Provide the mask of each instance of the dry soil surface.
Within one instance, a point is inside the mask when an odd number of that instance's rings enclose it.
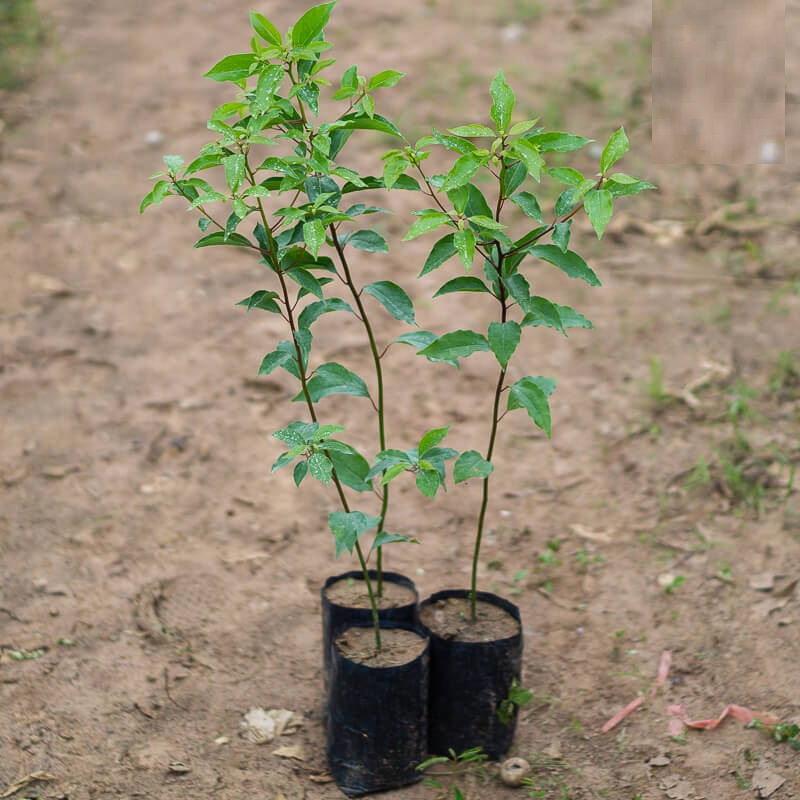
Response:
[[[227,0],[139,0],[133,3],[41,0],[53,37],[36,82],[1,102],[6,121],[0,148],[0,795],[18,797],[321,800],[342,796],[327,777],[323,749],[319,592],[325,577],[353,566],[336,560],[326,521],[337,497],[319,484],[295,492],[289,474],[268,475],[280,446],[269,434],[297,416],[288,379],[254,375],[277,330],[268,315],[245,315],[232,304],[262,287],[262,268],[233,249],[193,250],[195,224],[178,202],[137,215],[162,153],[192,154],[210,137],[204,122],[227,90],[200,77],[222,55],[247,49],[249,6]],[[500,65],[519,95],[519,113],[601,140],[624,122],[633,146],[623,168],[657,183],[660,190],[626,200],[600,245],[583,221],[572,238],[604,283],[593,290],[542,265],[536,273],[538,292],[584,312],[597,328],[564,336],[537,328],[524,346],[519,368],[558,379],[550,442],[519,413],[502,420],[480,586],[512,598],[521,608],[525,639],[523,682],[535,695],[521,714],[513,752],[538,764],[531,788],[510,789],[475,774],[451,778],[467,798],[731,798],[800,796],[798,753],[735,720],[670,737],[668,705],[682,704],[691,720],[718,716],[730,702],[797,723],[800,643],[800,499],[793,476],[800,457],[800,311],[797,50],[788,50],[786,165],[656,167],[650,163],[649,3],[645,0],[407,1],[401,4],[342,0],[329,29],[342,68],[357,62],[365,73],[391,66],[408,74],[382,110],[414,133],[486,118],[488,83]],[[457,373],[443,364],[422,370],[411,351],[394,348],[385,361],[393,411],[389,439],[406,448],[423,428],[452,423],[451,446],[484,450],[494,368],[478,354]],[[479,486],[452,487],[431,504],[406,485],[396,491],[391,528],[421,541],[387,551],[388,567],[413,576],[422,594],[466,585]],[[418,298],[421,323],[443,331],[462,326],[466,295],[429,304],[439,279],[413,281],[431,243],[420,239],[398,255],[358,259],[363,282],[390,275]],[[324,358],[367,364],[356,330],[323,320],[317,340]],[[244,714],[257,707],[294,711],[282,736],[259,746],[240,734]],[[358,433],[369,408],[351,398],[329,398],[325,411]],[[285,29],[305,4],[276,0],[259,9]],[[390,196],[397,214],[384,230],[398,239],[410,223],[406,198]],[[641,695],[642,706],[609,732],[600,729],[615,712]],[[435,789],[421,784],[386,795],[409,800],[437,797]],[[796,41],[798,10],[787,8],[787,42]],[[655,682],[663,652],[672,653],[667,682]],[[364,164],[388,143],[365,138]],[[468,312],[485,325],[489,313],[477,299]],[[387,340],[405,329],[394,321],[379,332]]]

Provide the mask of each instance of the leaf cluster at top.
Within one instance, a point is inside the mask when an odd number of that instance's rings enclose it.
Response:
[[[572,133],[545,130],[536,119],[516,119],[514,93],[499,70],[491,82],[489,115],[483,122],[458,125],[409,142],[394,122],[377,112],[375,94],[394,87],[404,75],[392,69],[365,76],[353,65],[343,71],[336,88],[326,78],[335,63],[325,33],[335,1],[309,8],[285,34],[260,13],[250,12],[252,35],[249,51],[224,56],[205,76],[235,86],[235,98],[215,109],[206,124],[215,137],[190,161],[170,154],[139,210],[176,195],[198,214],[201,234],[196,247],[231,246],[252,250],[265,268],[265,285],[237,304],[282,317],[288,335],[263,357],[258,375],[285,371],[299,386],[293,401],[305,404],[310,420],[295,422],[274,434],[287,448],[273,464],[273,470],[292,464],[297,486],[308,476],[338,487],[344,508],[329,519],[338,552],[353,551],[363,533],[377,528],[376,546],[407,538],[384,532],[385,502],[379,517],[351,509],[341,488],[382,494],[400,474],[411,474],[420,493],[431,498],[445,485],[449,461],[454,482],[489,479],[495,428],[503,414],[521,408],[548,437],[552,434],[549,400],[556,386],[552,378],[517,374],[512,364],[527,328],[547,327],[566,335],[570,328],[592,328],[591,322],[579,312],[537,294],[532,285],[542,263],[593,287],[601,284],[593,269],[570,246],[572,221],[579,212],[586,214],[599,239],[607,226],[618,198],[655,187],[637,178],[611,170],[629,147],[624,129],[615,130],[603,148],[597,174],[585,175],[573,167],[548,165],[550,154],[571,154],[592,141]],[[427,361],[459,366],[461,360],[481,351],[493,357],[499,370],[490,449],[483,455],[473,448],[462,452],[441,445],[450,426],[429,429],[411,449],[391,448],[385,442],[386,409],[381,362],[389,346],[407,344]],[[398,281],[386,279],[360,284],[354,271],[355,251],[375,256],[390,251],[381,227],[364,227],[364,220],[387,213],[357,195],[395,189],[419,193],[424,199],[402,241],[438,233],[418,273],[422,277],[457,259],[468,273],[444,281],[433,297],[465,292],[494,306],[497,317],[485,328],[432,332],[418,329],[412,295]],[[325,314],[347,315],[362,326],[376,370],[366,379],[342,363],[314,360],[314,325]],[[343,427],[318,423],[318,404],[331,395],[350,395],[375,407],[380,441],[371,460],[335,436]],[[357,131],[377,131],[398,141],[383,155],[375,175],[363,174],[348,163],[346,146]],[[547,220],[534,190],[545,179],[564,186]],[[445,173],[428,175],[424,165],[434,149],[445,149],[452,161]],[[412,328],[386,342],[389,321],[381,312]],[[378,305],[380,324],[373,324],[373,301]],[[320,118],[320,108],[336,110]],[[487,195],[478,185],[494,187]]]

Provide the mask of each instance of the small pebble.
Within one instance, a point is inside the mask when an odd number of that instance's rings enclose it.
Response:
[[[768,140],[762,143],[759,149],[759,162],[766,164],[782,163],[783,157],[781,146],[775,141]]]
[[[164,135],[161,131],[155,130],[149,130],[144,135],[144,140],[145,144],[149,145],[154,146],[161,144],[164,140]]]
[[[512,43],[520,41],[523,37],[526,29],[519,23],[512,23],[502,29],[501,34],[503,41],[507,43]]]
[[[530,764],[524,759],[518,757],[514,757],[506,760],[501,766],[500,775],[502,782],[509,787],[519,787],[525,778],[529,776],[531,769]]]

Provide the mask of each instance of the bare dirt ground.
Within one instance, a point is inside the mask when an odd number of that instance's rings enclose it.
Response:
[[[192,250],[196,227],[178,203],[139,217],[136,208],[163,153],[193,153],[209,137],[203,123],[226,90],[199,77],[223,55],[247,49],[247,7],[231,1],[41,2],[41,11],[52,26],[52,45],[35,84],[2,100],[6,122],[0,148],[0,796],[54,798],[259,798],[320,800],[342,796],[324,777],[319,591],[326,576],[352,566],[335,560],[325,521],[336,499],[321,486],[297,495],[287,474],[267,475],[279,450],[269,433],[294,418],[288,382],[253,378],[274,332],[269,320],[246,317],[233,304],[260,287],[261,268],[237,253]],[[602,139],[624,122],[633,145],[624,169],[659,184],[659,191],[627,200],[599,246],[582,223],[572,238],[605,284],[593,291],[543,269],[540,293],[580,309],[598,330],[532,335],[524,356],[534,373],[556,377],[553,441],[537,435],[521,415],[504,421],[480,585],[519,602],[525,630],[524,682],[536,695],[521,715],[514,753],[540,763],[529,791],[465,776],[456,780],[467,798],[728,798],[800,796],[797,752],[736,721],[670,738],[667,706],[682,703],[692,719],[717,716],[730,702],[800,722],[797,670],[800,648],[800,495],[791,477],[800,459],[800,297],[796,50],[787,52],[787,165],[658,167],[650,164],[649,2],[589,0],[473,4],[449,0],[395,4],[342,0],[328,32],[342,67],[402,69],[408,76],[383,109],[412,133],[483,118],[491,75],[502,65],[519,98],[520,113],[540,115],[545,125]],[[476,355],[457,377],[443,364],[423,385],[411,351],[387,359],[395,415],[389,435],[398,441],[424,424],[453,424],[453,447],[482,449],[493,369]],[[430,504],[409,489],[391,527],[423,542],[389,553],[389,567],[413,576],[422,593],[466,585],[477,488],[467,485]],[[300,724],[270,744],[256,745],[239,735],[240,720],[253,707],[290,709]],[[396,280],[424,300],[437,285],[413,281],[426,252],[422,242],[391,263]],[[352,332],[329,327],[323,355],[363,359]],[[276,0],[258,9],[284,28],[299,15],[299,4]],[[600,726],[641,693],[643,706],[607,734]],[[329,408],[354,427],[364,409],[331,397]],[[364,258],[357,265],[365,282],[385,273],[386,262]],[[661,654],[672,652],[669,681],[652,695]],[[435,790],[419,784],[386,797],[434,798]],[[438,329],[456,327],[462,305],[453,301]],[[799,13],[787,7],[787,41],[796,40]],[[389,233],[407,228],[407,210],[398,205]]]

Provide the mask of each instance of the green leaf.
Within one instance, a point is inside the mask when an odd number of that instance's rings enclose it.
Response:
[[[510,197],[522,184],[527,176],[527,169],[525,163],[520,161],[515,161],[509,165],[507,157],[503,161],[506,168],[501,173],[502,178],[501,183],[502,193],[504,197]]]
[[[375,463],[370,471],[370,477],[377,475],[396,465],[403,465],[404,467],[413,466],[414,463],[411,459],[409,453],[395,449],[388,449],[378,453],[375,459]]]
[[[356,65],[353,65],[346,69],[341,78],[341,85],[343,89],[353,90],[353,94],[357,91],[358,85],[358,69]]]
[[[477,124],[470,124],[456,127],[452,129],[448,129],[451,134],[461,137],[495,137],[496,132],[486,126]]]
[[[503,277],[503,282],[509,294],[522,309],[526,309],[531,296],[530,286],[526,276],[516,272]]]
[[[629,148],[629,142],[623,127],[621,127],[611,135],[602,153],[600,161],[600,172],[605,175],[614,163],[626,153]]]
[[[596,275],[580,255],[570,250],[563,252],[556,245],[548,244],[530,246],[525,250],[528,254],[552,264],[560,269],[571,278],[581,279],[591,286],[601,286],[600,282]]]
[[[162,157],[165,165],[170,173],[175,173],[184,163],[183,157],[179,155],[166,155]]]
[[[502,70],[499,70],[493,80],[490,89],[493,102],[490,112],[490,116],[495,123],[499,134],[504,135],[509,128],[515,101],[514,94],[510,87],[506,84]]]
[[[225,171],[226,182],[231,192],[236,193],[240,186],[245,174],[245,155],[238,153],[226,157],[222,159]]]
[[[309,271],[300,267],[295,267],[286,271],[285,274],[309,293],[323,300],[323,292],[322,285],[318,279]]]
[[[358,492],[368,492],[373,488],[367,478],[369,471],[369,464],[364,457],[351,448],[351,451],[347,453],[329,449],[328,454],[332,462],[338,478],[344,485]]]
[[[410,164],[410,162],[404,155],[399,155],[390,158],[385,161],[382,174],[384,184],[387,189],[391,189]]]
[[[288,465],[296,458],[304,452],[305,447],[301,445],[291,450],[280,455],[271,466],[270,472],[272,473]]]
[[[541,326],[552,328],[557,330],[566,335],[563,322],[559,311],[559,307],[543,297],[536,296],[530,298],[525,308],[526,314],[521,323],[524,326],[536,327]]]
[[[604,183],[604,188],[609,191],[613,198],[635,194],[645,190],[658,188],[653,184],[639,180],[632,184],[619,183],[610,179]]]
[[[423,458],[427,452],[438,445],[446,436],[450,429],[450,425],[444,427],[432,429],[426,432],[420,440],[417,449],[420,458]]]
[[[454,243],[454,234],[451,233],[438,240],[431,250],[418,277],[420,277],[436,269],[452,257],[458,253]]]
[[[553,242],[562,252],[566,252],[568,248],[571,234],[572,219],[555,223],[552,235]]]
[[[572,328],[594,329],[594,325],[583,315],[569,307],[555,304],[563,325],[565,329]]]
[[[306,11],[295,24],[292,29],[292,47],[304,47],[321,38],[322,33],[329,20],[330,15],[336,3],[335,1],[315,6]]]
[[[408,469],[409,464],[401,463],[400,464],[396,464],[388,468],[383,474],[379,485],[386,485]]]
[[[294,422],[285,428],[277,430],[271,435],[293,448],[298,446],[305,445],[310,439],[318,427],[318,423],[312,423]]]
[[[296,362],[296,356],[293,348],[289,342],[284,341],[279,344],[278,348],[265,356],[262,361],[257,374],[258,376],[271,374],[277,367],[284,367],[292,374],[297,373]],[[289,365],[294,365],[294,369],[290,369]]]
[[[535,126],[538,121],[538,119],[526,120],[515,123],[508,132],[508,136],[518,136],[525,133]]]
[[[468,271],[470,270],[474,259],[476,244],[475,234],[468,228],[463,230],[458,230],[454,233],[453,242],[460,259]]]
[[[352,554],[356,543],[361,536],[368,531],[378,526],[381,521],[381,517],[373,517],[358,511],[345,512],[337,511],[329,515],[329,526],[335,540],[337,558],[344,550]]]
[[[398,285],[390,281],[379,281],[368,284],[362,290],[380,302],[388,312],[397,319],[416,326],[413,303],[406,292]]]
[[[297,463],[293,471],[293,478],[295,485],[299,487],[308,472],[308,462],[304,460]]]
[[[248,312],[254,309],[260,309],[268,311],[272,313],[280,313],[280,308],[274,298],[279,296],[276,292],[260,290],[255,292],[250,296],[236,303],[235,306],[245,306]]]
[[[333,466],[329,458],[324,453],[318,452],[314,452],[308,459],[308,466],[311,476],[328,486],[332,477],[333,470]]]
[[[546,168],[545,162],[539,153],[535,145],[523,138],[512,142],[510,149],[525,165],[527,171],[536,181],[540,180],[541,171]]]
[[[256,57],[252,52],[250,53],[228,55],[215,64],[204,76],[220,82],[239,82],[247,79],[250,74],[250,67]]]
[[[537,199],[535,195],[527,191],[524,191],[511,195],[509,199],[528,217],[532,218],[539,222],[543,222],[543,215]]]
[[[142,200],[139,207],[139,213],[143,213],[145,209],[152,205],[158,205],[162,202],[164,198],[172,194],[171,188],[172,186],[171,182],[166,180],[160,180],[155,184],[153,188]]]
[[[370,397],[369,392],[363,379],[345,367],[335,362],[328,362],[317,367],[312,376],[307,382],[307,389],[312,402],[317,402],[328,395],[341,394],[363,397]],[[292,401],[300,401],[305,399],[301,391]]]
[[[443,225],[452,223],[450,218],[446,213],[435,211],[427,211],[421,213],[419,217],[413,224],[403,239],[403,241],[409,241],[423,234],[439,228]]]
[[[495,322],[490,323],[488,330],[488,343],[502,369],[506,370],[509,361],[520,342],[521,334],[520,324],[515,321],[511,320],[503,323]]]
[[[276,26],[260,13],[250,11],[250,22],[253,29],[261,38],[273,45],[280,47],[282,46],[282,37]]]
[[[480,215],[474,215],[469,217],[469,221],[481,228],[493,231],[502,230],[509,227],[488,216]]]
[[[299,380],[301,375],[298,367],[296,349],[292,342],[284,340],[279,343],[276,350],[265,356],[258,371],[258,375],[270,374],[276,367],[281,367]],[[300,335],[304,331],[299,331],[295,334],[305,363],[307,361],[311,342],[303,340]]]
[[[574,204],[573,199],[575,189],[568,189],[561,193],[554,204],[554,213],[556,217],[566,215],[571,212]]]
[[[388,244],[380,234],[373,230],[367,229],[363,229],[355,232],[348,237],[347,244],[364,251],[373,253],[377,252],[386,253],[389,251]]]
[[[299,328],[304,329],[308,329],[322,314],[337,311],[344,311],[353,312],[352,307],[346,302],[339,298],[334,297],[330,297],[317,302],[313,302],[306,306],[300,314],[297,323]]]
[[[463,482],[472,478],[479,478],[483,479],[489,476],[494,469],[492,464],[481,456],[476,450],[470,450],[462,453],[453,466],[453,479],[456,484]]]
[[[325,228],[324,223],[320,220],[316,219],[303,223],[303,238],[311,253],[316,258],[322,245],[325,243]]]
[[[639,179],[624,173],[615,173],[609,176],[608,176],[607,180],[617,183],[624,184],[634,184],[639,182]]]
[[[486,337],[472,330],[458,330],[443,335],[420,350],[419,354],[433,360],[442,361],[452,361],[462,357],[466,357],[478,351],[489,351],[490,347]]]
[[[548,175],[560,183],[571,186],[577,186],[583,183],[585,177],[579,171],[568,167],[555,167],[548,170]]]
[[[371,78],[370,79],[366,90],[370,91],[382,87],[390,87],[396,85],[401,78],[404,77],[404,73],[389,69],[378,73]]]
[[[464,185],[469,182],[469,179],[489,160],[489,155],[476,152],[472,152],[459,157],[454,163],[441,186],[441,190],[447,192]]]
[[[416,474],[415,484],[418,490],[425,496],[429,498],[435,497],[437,491],[442,482],[439,473],[434,469],[420,469]]]
[[[433,296],[434,298],[446,294],[458,292],[476,292],[491,293],[491,291],[481,279],[471,276],[462,276],[447,281]]]
[[[417,543],[420,542],[416,539],[402,535],[389,533],[383,531],[376,536],[371,548],[371,551],[390,543],[398,542]]]
[[[222,231],[216,231],[207,235],[196,242],[194,246],[196,248],[218,245],[228,245],[248,247],[252,247],[250,241],[245,237],[237,233],[232,233],[228,235]]]
[[[402,138],[402,134],[392,122],[386,118],[378,114],[374,114],[371,117],[357,112],[353,112],[344,116],[334,124],[336,128],[344,128],[348,130],[361,129],[379,131],[395,137]]]
[[[472,217],[477,215],[489,217],[493,217],[493,213],[484,195],[473,183],[469,183],[466,187],[468,192],[468,200],[464,212],[467,217]]]
[[[259,73],[258,80],[254,97],[251,103],[251,109],[253,113],[258,114],[264,113],[270,106],[274,95],[278,89],[283,79],[285,73],[281,65],[271,65]]]
[[[536,426],[546,433],[549,439],[551,436],[551,419],[548,398],[554,389],[555,383],[550,379],[538,377],[524,377],[511,386],[509,392],[508,409],[524,408]]]
[[[589,190],[584,199],[584,208],[598,238],[601,239],[604,231],[613,214],[613,200],[610,192],[605,189]]]
[[[537,146],[540,152],[566,152],[578,150],[594,140],[567,133],[559,132],[546,132],[548,133],[532,134],[524,137],[529,141]]]
[[[310,441],[317,443],[321,442],[330,437],[333,433],[337,433],[345,430],[344,426],[331,424],[329,424],[318,427]]]

